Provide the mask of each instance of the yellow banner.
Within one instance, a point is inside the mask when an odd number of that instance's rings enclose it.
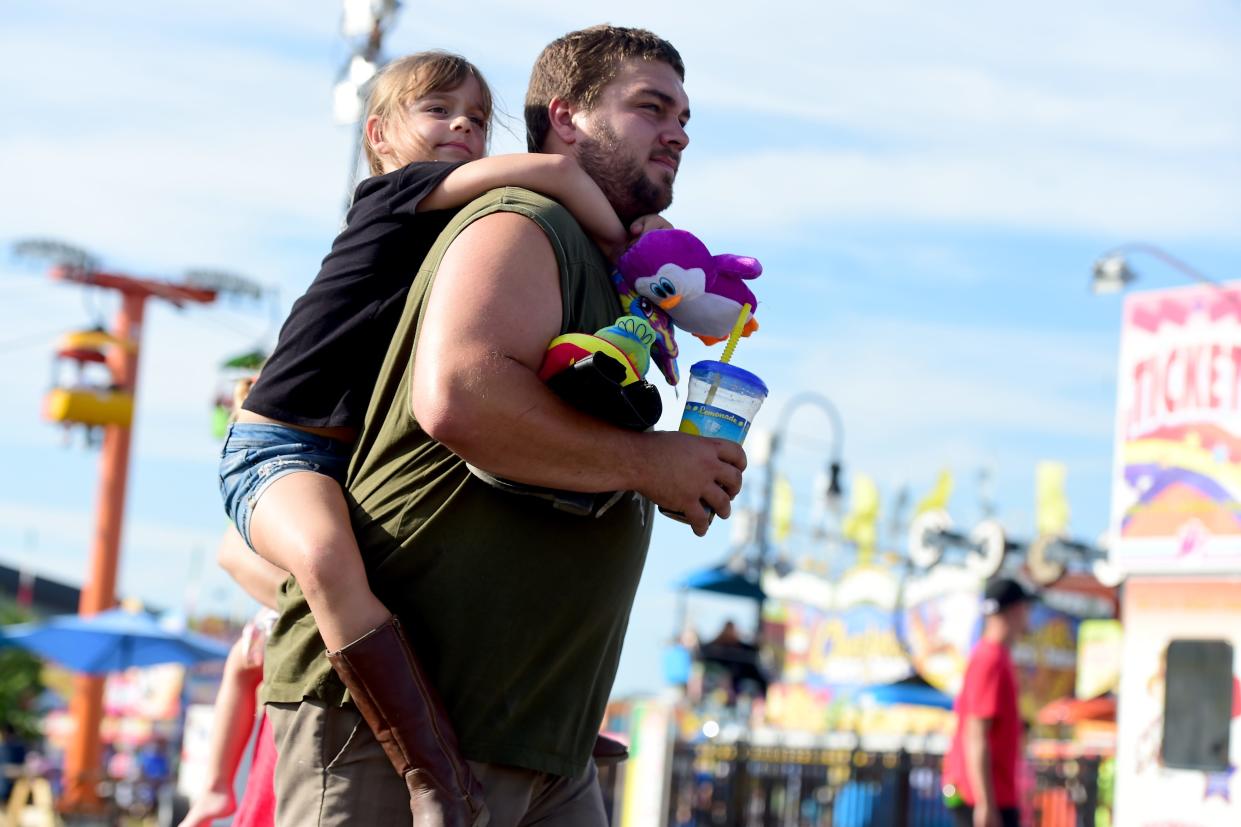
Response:
[[[915,516],[932,511],[947,511],[954,484],[952,472],[948,470],[941,471],[933,488],[918,504],[915,510]]]
[[[1036,528],[1039,535],[1063,536],[1069,529],[1070,509],[1065,488],[1067,475],[1067,466],[1060,462],[1044,461],[1036,465]]]

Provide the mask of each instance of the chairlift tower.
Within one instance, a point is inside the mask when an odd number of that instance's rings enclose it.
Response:
[[[148,279],[101,270],[94,258],[70,247],[44,242],[28,242],[17,245],[17,252],[54,258],[55,262],[48,273],[53,280],[116,291],[122,300],[108,337],[124,346],[108,348],[105,358],[115,392],[131,395],[136,394],[143,319],[148,300],[161,300],[180,308],[190,303],[209,304],[216,300],[219,290],[206,284]],[[103,425],[100,464],[100,479],[95,522],[87,571],[79,600],[79,615],[90,616],[114,607],[131,443],[132,424],[127,417]],[[66,753],[62,807],[69,812],[98,812],[101,804],[97,789],[100,778],[104,678],[77,675],[69,709],[75,726]]]
[[[131,447],[132,423],[104,425],[100,462],[100,481],[93,538],[79,605],[80,615],[92,615],[116,606],[116,586]],[[217,291],[188,284],[152,280],[61,264],[53,267],[49,275],[56,280],[117,291],[122,301],[110,335],[130,346],[110,349],[107,362],[116,390],[136,396],[142,328],[147,301],[154,298],[181,307],[189,303],[210,304],[216,300]],[[102,721],[104,678],[77,675],[70,710],[75,726],[66,754],[63,805],[68,811],[93,811],[100,805],[97,789],[102,747],[100,727]]]

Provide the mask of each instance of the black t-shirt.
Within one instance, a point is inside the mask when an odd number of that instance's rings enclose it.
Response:
[[[430,247],[456,211],[450,210],[416,213],[417,206],[459,163],[419,162],[390,173],[365,180],[358,187],[345,224],[307,292],[295,302],[283,326],[276,347],[242,406],[247,410],[291,424],[312,427],[360,427],[382,363],[399,320],[412,279]]]

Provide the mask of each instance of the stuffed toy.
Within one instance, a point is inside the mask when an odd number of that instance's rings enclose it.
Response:
[[[555,392],[577,409],[629,429],[646,430],[656,424],[662,412],[662,403],[657,389],[643,378],[649,366],[651,345],[656,341],[656,332],[644,316],[627,315],[593,334],[570,333],[554,338],[549,346],[537,375]]]
[[[625,371],[622,385],[627,385],[645,376],[650,360],[650,350],[657,336],[651,324],[644,316],[628,315],[620,318],[615,323],[592,334],[572,333],[562,335],[553,339],[548,348],[538,374],[541,380],[546,381],[592,353],[604,352],[620,363]]]
[[[618,271],[622,280],[622,293],[631,293],[649,301],[669,316],[676,326],[696,336],[709,346],[727,339],[744,305],[750,304],[751,313],[742,330],[746,337],[759,328],[752,311],[758,307],[757,299],[744,281],[757,278],[763,269],[755,258],[726,254],[712,255],[697,237],[683,230],[665,229],[647,232],[618,261]]]
[[[670,385],[675,386],[679,378],[676,362],[678,350],[673,333],[674,324],[710,345],[727,339],[745,303],[756,309],[758,301],[743,282],[761,275],[761,265],[753,258],[730,255],[711,255],[703,243],[690,233],[678,230],[658,230],[645,233],[621,258],[613,278],[627,314],[593,334],[569,333],[551,341],[537,376],[565,401],[579,410],[625,428],[644,430],[654,427],[663,410],[658,390],[643,378],[653,359]],[[471,465],[469,470],[490,485],[512,493],[534,496],[550,501],[555,508],[577,514],[598,516],[619,499],[621,493],[581,494],[521,484],[497,478]],[[742,331],[745,336],[759,327],[751,312]]]
[[[625,428],[641,431],[654,427],[662,413],[662,402],[657,388],[643,378],[650,364],[650,349],[658,336],[646,316],[627,315],[593,334],[571,333],[558,336],[550,342],[537,375],[565,402],[578,410]],[[588,493],[565,491],[506,480],[467,463],[470,472],[493,487],[512,494],[535,497],[549,502],[553,508],[580,516],[599,516],[620,499],[625,492]]]

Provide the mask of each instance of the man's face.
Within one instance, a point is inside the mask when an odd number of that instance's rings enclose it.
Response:
[[[683,152],[689,141],[685,128],[690,116],[688,100],[679,77],[671,66],[663,62],[634,59],[626,62],[611,83],[602,89],[593,108],[575,114],[573,119],[583,134],[576,144],[577,160],[599,185],[621,218],[628,222],[642,215],[659,212],[671,205],[673,184]]]
[[[1029,631],[1030,623],[1030,613],[1031,607],[1029,601],[1023,601],[1010,607],[1007,611],[1009,618],[1009,622],[1013,629],[1013,636],[1016,638],[1023,636]]]

